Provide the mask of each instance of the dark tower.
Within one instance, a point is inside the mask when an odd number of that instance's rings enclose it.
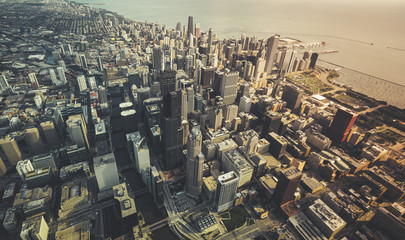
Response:
[[[272,196],[272,201],[278,206],[284,205],[284,204],[293,200],[294,200],[294,194],[301,180],[302,174],[296,167],[293,166],[286,169],[281,170],[277,185],[275,190]]]
[[[194,36],[193,25],[193,18],[194,17],[190,16],[188,18],[188,32],[187,36],[189,36],[189,34],[193,34]]]
[[[169,93],[176,90],[176,73],[178,73],[174,70],[166,70],[160,73],[160,82],[161,96],[165,96]]]
[[[326,134],[330,139],[336,142],[341,142],[345,141],[354,123],[357,118],[358,114],[351,111],[347,109],[341,108],[339,108],[332,122],[331,126],[327,129]]]
[[[311,56],[309,68],[313,69],[315,68],[318,57],[319,56],[318,53],[313,53]]]
[[[162,141],[163,163],[166,169],[170,170],[177,167],[181,165],[181,159],[183,144],[183,130],[181,127],[181,96],[180,92],[172,91],[165,95],[163,99],[163,110],[162,127],[161,125],[162,133]]]
[[[276,112],[269,112],[265,117],[265,118],[262,131],[262,137],[265,137],[269,134],[267,133],[273,132],[278,133],[280,127],[282,115]]]
[[[301,104],[301,101],[303,94],[304,91],[296,86],[294,85],[288,84],[283,88],[282,100],[287,102],[287,108],[291,109],[293,113],[298,111]]]

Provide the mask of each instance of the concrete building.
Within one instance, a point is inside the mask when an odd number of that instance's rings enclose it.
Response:
[[[117,167],[114,155],[115,154],[111,153],[108,154],[96,157],[93,159],[94,165],[94,169],[98,185],[100,191],[102,191],[110,189],[114,186],[119,184],[119,180]]]
[[[71,216],[82,212],[86,210],[91,207],[92,203],[91,198],[89,193],[89,189],[88,182],[86,178],[80,178],[82,179],[77,179],[64,184],[61,187],[61,200],[60,205],[59,218],[63,218]]]
[[[281,170],[279,176],[276,188],[272,197],[273,202],[278,206],[280,206],[291,201],[295,199],[295,194],[297,187],[298,187],[301,180],[302,174],[296,167],[289,167],[289,168]]]
[[[29,172],[33,172],[35,170],[30,160],[26,160],[22,161],[19,161],[16,166],[16,169],[19,175],[24,182],[25,180],[25,178]]]
[[[39,216],[39,217],[32,218],[23,222],[20,234],[21,239],[24,240],[30,240],[34,239],[43,240],[47,240],[48,238],[49,227],[45,220],[43,216]]]
[[[44,145],[40,136],[39,133],[38,129],[35,127],[31,128],[29,128],[24,131],[25,135],[25,140],[26,142],[29,146],[31,150],[32,154],[35,154],[33,155],[44,153],[45,151]]]
[[[215,159],[216,149],[215,145],[209,140],[204,140],[202,146],[202,153],[204,154],[206,161],[210,161]]]
[[[239,181],[239,177],[238,176],[235,172],[232,171],[225,174],[219,176],[217,180],[217,184],[214,202],[214,207],[218,213],[226,210],[233,206],[235,197],[237,190]]]
[[[87,127],[84,118],[82,114],[75,114],[77,115],[73,115],[69,116],[66,122],[66,126],[70,139],[72,143],[78,145],[78,147],[85,147],[89,148],[89,146],[87,134]]]
[[[46,142],[48,145],[49,146],[56,146],[59,142],[59,138],[53,122],[51,121],[44,121],[46,122],[41,122],[40,126],[41,126],[42,131],[44,134]]]
[[[278,45],[280,37],[277,35],[275,35],[268,39],[266,53],[266,59],[265,72],[270,73],[271,73],[274,61],[275,54],[277,53],[278,49]]]
[[[79,91],[82,92],[87,90],[88,89],[85,76],[83,75],[79,75],[77,78],[77,82],[79,87]]]
[[[329,207],[320,199],[316,199],[314,203],[306,209],[306,214],[308,217],[327,238],[331,238],[346,226],[346,222],[341,218]]]
[[[253,169],[252,167],[244,157],[240,154],[238,150],[234,149],[223,153],[222,156],[222,165],[225,170],[225,171],[229,172],[231,171],[235,172],[238,176],[239,180],[238,187],[240,187],[246,184],[247,183],[249,183],[253,175]]]
[[[7,136],[7,137],[0,139],[0,146],[5,154],[11,166],[16,166],[18,162],[22,160],[21,155],[21,153],[16,141],[11,136]]]
[[[136,168],[139,173],[144,169],[145,169],[151,166],[150,163],[150,157],[149,148],[147,143],[146,138],[141,136],[140,132],[133,132],[133,133],[126,134],[128,151],[131,159],[135,164]]]

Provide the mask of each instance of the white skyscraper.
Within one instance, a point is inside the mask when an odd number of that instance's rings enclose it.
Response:
[[[214,208],[218,211],[216,212],[221,212],[228,209],[233,206],[234,201],[239,181],[239,177],[238,176],[235,172],[232,171],[225,174],[219,176],[217,180],[217,187],[214,200]]]
[[[89,88],[87,88],[86,80],[84,75],[79,75],[77,78],[77,80],[80,92],[85,91]]]
[[[114,186],[118,185],[119,183],[119,179],[117,167],[115,158],[113,153],[108,154],[96,157],[93,159],[94,165],[94,170],[100,192],[106,190],[110,189]]]
[[[60,80],[59,86],[60,84],[64,84],[63,85],[67,83],[66,77],[65,75],[65,71],[67,71],[62,68],[64,67],[57,67],[57,70]]]
[[[55,73],[55,72],[52,68],[51,70],[50,68],[49,73],[51,77],[52,83],[55,85],[60,85]]]
[[[0,89],[3,90],[9,89],[10,87],[8,83],[7,79],[4,74],[1,74],[0,77]]]
[[[188,136],[187,154],[186,167],[187,172],[186,173],[186,190],[190,195],[195,196],[199,196],[201,192],[202,184],[203,172],[204,156],[201,152],[202,142],[202,134],[199,128],[193,128]]]
[[[82,114],[79,114],[70,116],[66,122],[66,128],[70,138],[71,142],[78,145],[78,147],[87,147],[89,146],[88,142],[87,133],[87,129],[84,118]]]
[[[150,167],[150,156],[149,149],[148,145],[146,141],[146,138],[141,136],[140,132],[134,132],[126,135],[127,139],[128,150],[131,158],[135,163],[136,168],[140,174],[142,170],[143,169]]]
[[[59,60],[58,63],[59,67],[62,67],[64,72],[68,71],[67,70],[65,62],[63,60]]]

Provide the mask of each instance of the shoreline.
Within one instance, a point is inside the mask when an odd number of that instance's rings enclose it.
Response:
[[[362,87],[357,86],[352,86],[354,82],[342,82],[337,79],[337,81],[343,84],[348,85],[354,90],[358,92],[379,100],[385,101],[389,104],[400,108],[405,110],[405,98],[403,103],[401,105],[401,101],[397,102],[393,99],[387,98],[387,96],[392,96],[392,94],[382,96],[381,92],[379,93],[372,89],[366,89]],[[338,64],[325,60],[319,59],[318,61],[343,69],[351,71],[357,74],[362,75],[371,79],[379,81],[385,84],[391,84],[401,88],[405,89],[405,85],[389,80],[366,73]],[[127,21],[136,23],[140,22],[144,22],[166,26],[166,24],[156,22],[152,22],[147,20],[142,21],[134,19],[110,10],[103,7],[93,7],[96,6],[105,6],[105,4],[91,3],[85,3],[74,1],[67,0],[65,1],[90,7],[91,8],[97,8],[103,10],[112,14],[118,16]],[[329,35],[315,34],[295,33],[283,33],[279,33],[285,35],[284,37],[288,38],[297,39],[296,35],[308,36],[325,37],[340,39],[347,41],[355,42],[368,45],[372,45],[372,43],[367,42],[354,39],[346,38],[337,36]],[[261,32],[239,31],[232,32],[228,32],[224,33],[218,32],[218,34],[225,36],[232,34],[232,33],[247,34],[254,36],[257,35],[270,35],[273,33],[267,32]],[[405,50],[395,48],[387,46],[386,48],[395,50],[400,51],[405,51]],[[226,39],[231,37],[219,37],[219,39]],[[298,39],[300,42],[306,42],[302,40]],[[388,91],[388,87],[384,90]],[[293,36],[295,37],[289,37],[289,35]],[[236,38],[238,37],[232,36]]]

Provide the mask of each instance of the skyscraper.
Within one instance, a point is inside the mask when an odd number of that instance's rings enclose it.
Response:
[[[51,77],[52,83],[57,86],[59,85],[59,82],[56,76],[54,69],[50,69],[49,72],[49,73]]]
[[[341,142],[345,141],[353,125],[357,118],[358,114],[349,110],[350,109],[343,108],[339,108],[329,128],[327,129],[326,134],[330,139],[336,142]]]
[[[0,77],[0,90],[6,90],[10,88],[9,84],[5,75],[3,74],[1,74]]]
[[[80,55],[80,60],[82,68],[87,69],[88,67],[86,58],[87,57],[83,54]]]
[[[313,53],[311,56],[310,63],[309,67],[312,69],[313,69],[315,68],[318,57],[319,56],[318,53]]]
[[[163,163],[166,169],[172,169],[181,165],[181,157],[183,145],[183,130],[181,127],[181,96],[179,90],[178,92],[172,91],[164,96],[163,105],[163,116],[161,130],[162,128],[162,143],[163,159]]]
[[[293,113],[298,111],[301,104],[301,100],[304,92],[303,90],[296,86],[291,84],[286,84],[283,90],[282,99],[282,100],[287,102],[287,108],[291,109]]]
[[[219,176],[217,180],[217,185],[214,202],[214,207],[218,213],[226,210],[233,206],[236,193],[237,193],[237,189],[239,182],[239,178],[237,174],[235,172],[231,171],[232,172],[229,172]]]
[[[164,71],[165,64],[164,63],[164,53],[163,49],[159,46],[155,46],[153,49],[153,56],[152,60],[153,68],[156,70],[160,71]]]
[[[207,88],[211,87],[213,82],[216,69],[215,67],[202,67],[201,70],[201,84],[203,88]]]
[[[16,166],[18,162],[22,160],[20,150],[15,139],[9,136],[6,137],[0,140],[0,146],[5,154],[11,166]]]
[[[296,168],[297,167],[292,166],[291,167],[281,170],[280,173],[276,187],[276,188],[272,196],[272,199],[274,203],[278,206],[280,206],[295,199],[294,196],[296,190],[301,180],[302,174],[303,173]]]
[[[107,190],[119,184],[119,180],[117,167],[115,158],[113,152],[108,154],[96,157],[93,159],[94,165],[94,170],[96,177],[99,189],[101,191]]]
[[[57,67],[57,70],[58,74],[61,84],[63,84],[63,85],[67,83],[66,77],[65,74],[65,70],[61,67]]]
[[[77,77],[77,81],[79,88],[80,92],[88,90],[87,89],[87,85],[86,80],[84,75],[80,75]]]
[[[24,130],[26,131],[25,132],[25,139],[26,143],[30,146],[32,153],[36,155],[37,154],[43,153],[45,151],[42,140],[40,137],[38,129],[35,127]]]
[[[87,147],[88,149],[89,145],[87,135],[87,129],[86,124],[84,118],[82,114],[79,114],[75,115],[70,115],[66,122],[66,127],[67,131],[69,134],[70,139],[73,143],[78,145],[78,147]]]
[[[196,23],[195,26],[195,36],[197,40],[200,36],[200,23]]]
[[[186,175],[186,189],[189,195],[198,197],[201,193],[203,172],[204,156],[201,152],[202,142],[202,134],[199,128],[194,127],[191,131],[188,137],[187,153],[186,170],[187,170]]]
[[[31,85],[33,88],[34,89],[38,89],[39,87],[39,86],[36,75],[34,74],[36,73],[30,73],[29,72],[28,77],[31,83]]]
[[[237,72],[231,72],[230,70],[226,69],[224,70],[226,71],[222,72],[217,71],[215,76],[219,81],[219,91],[220,95],[223,99],[224,103],[227,105],[234,103],[236,98],[237,92],[237,86],[239,73]]]
[[[190,16],[188,18],[188,30],[187,28],[188,32],[188,36],[189,34],[193,34],[194,36],[193,26],[194,28],[193,23],[193,18],[194,17]]]
[[[278,50],[279,37],[280,36],[276,35],[268,39],[267,45],[266,56],[266,61],[265,72],[270,73],[271,73],[275,55],[276,54]]]
[[[160,73],[160,82],[161,96],[165,96],[169,93],[173,91],[176,91],[177,87],[176,86],[177,79],[176,81],[176,73],[178,73],[174,70],[166,70]]]

